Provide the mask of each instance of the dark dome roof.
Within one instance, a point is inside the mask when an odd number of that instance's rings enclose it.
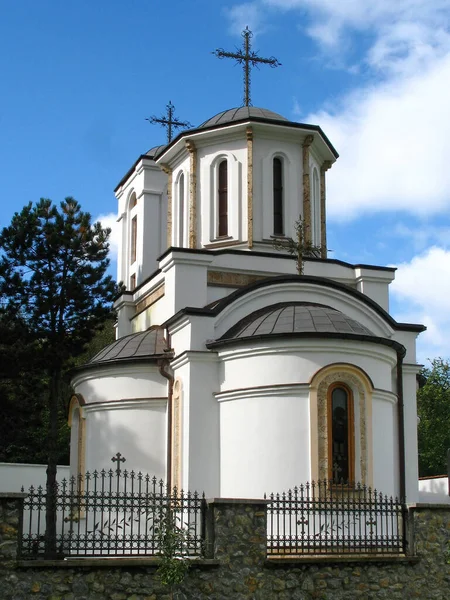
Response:
[[[328,306],[318,304],[297,302],[289,302],[272,305],[248,315],[221,337],[220,340],[241,339],[264,335],[270,335],[318,332],[322,333],[374,335],[368,328],[341,312]]]
[[[147,156],[153,157],[164,149],[165,149],[166,145],[160,145],[152,148],[148,151],[146,153]]]
[[[88,363],[89,365],[113,362],[123,360],[141,359],[148,358],[159,357],[167,354],[167,343],[164,337],[164,330],[160,327],[155,327],[143,332],[135,333],[121,338],[104,348],[93,357]]]
[[[243,107],[229,109],[217,114],[200,125],[198,129],[211,127],[244,120],[252,117],[254,118],[288,122],[286,118],[279,114],[264,108],[252,107],[245,106]]]

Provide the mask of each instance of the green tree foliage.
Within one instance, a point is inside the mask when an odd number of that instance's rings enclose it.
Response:
[[[55,487],[58,455],[59,420],[64,372],[73,358],[83,353],[87,344],[110,316],[114,297],[118,292],[117,286],[106,273],[109,263],[108,255],[110,230],[102,228],[101,223],[92,223],[90,213],[85,213],[73,198],[66,198],[58,207],[49,200],[42,199],[34,205],[30,203],[14,215],[10,226],[4,228],[0,235],[0,297],[3,323],[14,337],[20,329],[22,344],[28,353],[30,373],[45,373],[48,425],[47,444],[47,492],[51,492]],[[47,493],[46,549],[48,556],[55,553],[56,528],[55,511],[51,493]]]
[[[447,471],[447,451],[450,447],[450,362],[441,358],[431,360],[431,368],[423,368],[419,378],[421,385],[417,395],[419,420],[418,427],[419,459],[419,476],[445,475]]]

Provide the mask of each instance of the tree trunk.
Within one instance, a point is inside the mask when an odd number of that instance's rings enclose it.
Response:
[[[49,412],[48,447],[47,475],[46,484],[46,522],[45,545],[45,557],[48,559],[54,559],[58,557],[57,546],[56,517],[57,515],[57,483],[56,479],[57,469],[57,451],[58,429],[58,406],[61,378],[61,370],[58,368],[53,368],[50,374],[50,385],[48,401]]]

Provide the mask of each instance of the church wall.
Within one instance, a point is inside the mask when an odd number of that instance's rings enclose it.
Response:
[[[94,402],[107,402],[132,398],[149,397],[167,397],[167,382],[160,374],[156,365],[149,363],[138,365],[120,365],[120,372],[117,366],[105,367],[87,370],[77,374],[73,377],[72,384],[76,393],[80,393],[88,405]]]
[[[384,494],[399,496],[400,492],[397,467],[398,461],[398,436],[396,412],[397,410],[397,399],[394,394],[390,395],[385,393],[380,390],[375,390],[373,394],[372,409],[373,449],[372,455],[373,459],[373,485]]]
[[[254,138],[253,149],[253,205],[253,227],[255,240],[271,240],[273,235],[273,159],[277,157],[282,160],[283,170],[283,202],[285,235],[290,236],[296,235],[293,226],[303,212],[302,203],[303,196],[302,191],[302,151],[301,144],[297,142],[277,140],[262,137],[256,133]]]
[[[282,491],[304,482],[311,481],[309,395],[308,387],[298,385],[283,389],[276,386],[230,393],[221,393],[216,396],[220,406],[221,474],[220,497],[261,497],[267,492]]]
[[[311,472],[310,467],[316,460],[316,455],[310,457],[310,445],[317,454],[317,441],[309,442],[308,435],[311,426],[311,436],[317,436],[309,414],[310,382],[324,366],[338,364],[353,365],[368,375],[374,386],[372,399],[366,398],[364,420],[359,419],[359,401],[355,395],[355,432],[358,438],[364,434],[366,452],[364,460],[365,481],[386,493],[399,493],[397,467],[392,458],[395,454],[397,442],[396,407],[396,390],[391,388],[391,371],[396,362],[396,354],[392,349],[346,340],[274,340],[225,348],[219,351],[220,369],[219,374],[220,390],[217,396],[221,404],[221,437],[224,473],[222,475],[228,483],[227,493],[221,489],[222,495],[242,495],[249,485],[248,470],[243,468],[233,454],[233,440],[239,439],[238,447],[248,453],[262,456],[265,451],[259,447],[268,441],[267,453],[281,451],[280,456],[291,456],[292,448],[297,448],[292,465],[284,458],[283,475],[289,482],[309,479],[311,475],[317,479],[317,471]],[[265,466],[272,461],[263,460],[258,465],[261,481],[270,481],[273,473]],[[360,459],[360,447],[356,444],[356,478],[361,479]],[[302,394],[306,394],[307,401],[303,407],[306,412],[298,414]],[[299,471],[298,456],[305,457],[305,471]],[[289,397],[291,386],[300,387]],[[303,440],[305,446],[297,449],[299,440]],[[230,488],[235,484],[242,486],[231,492]],[[292,440],[289,434],[293,427]]]
[[[139,399],[122,401],[101,405],[89,405],[85,407],[86,427],[86,471],[116,469],[117,465],[110,460],[119,452],[127,461],[121,465],[121,469],[133,470],[162,479],[166,479],[166,468],[165,459],[166,455],[167,405],[167,399]]]
[[[173,166],[172,177],[172,232],[171,245],[175,247],[189,247],[189,228],[190,218],[189,214],[190,194],[190,159],[188,154],[183,154],[178,163]],[[183,173],[184,180],[184,189],[183,198],[181,198],[181,193],[180,178]]]
[[[391,370],[396,361],[396,354],[392,349],[373,344],[339,339],[333,340],[293,339],[286,338],[260,342],[249,343],[223,349],[218,352],[222,364],[220,391],[283,383],[308,383],[319,370],[327,365],[337,363],[346,363],[356,365],[371,378],[374,387],[395,392],[388,387],[391,383]]]
[[[203,489],[207,495],[219,495],[219,408],[213,397],[213,392],[217,384],[216,356],[209,353],[196,353],[190,352],[181,356],[172,363],[175,381],[180,382],[181,398],[180,424],[178,438],[175,435],[172,444],[172,452],[178,456],[179,464],[174,466],[172,475],[175,482],[184,489]]]
[[[417,400],[416,396],[417,390],[417,381],[416,376],[421,366],[404,364],[403,367],[403,385],[404,407],[405,437],[405,451],[406,459],[405,463],[406,493],[409,502],[414,502],[418,501],[418,488],[416,483],[418,479],[418,461],[409,459],[412,457],[418,457],[417,424]]]
[[[199,185],[197,189],[197,195],[198,206],[197,210],[198,228],[200,234],[199,247],[220,244],[227,241],[247,241],[247,146],[244,134],[242,138],[221,140],[220,144],[214,144],[198,148],[198,171]],[[219,239],[217,232],[218,224],[218,166],[222,159],[227,159],[228,163],[228,237]]]

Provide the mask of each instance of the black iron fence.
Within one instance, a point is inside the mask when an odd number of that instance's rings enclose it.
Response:
[[[338,485],[329,481],[319,481],[305,484],[281,494],[271,494],[269,498],[268,513],[268,535],[267,546],[269,555],[317,555],[360,554],[403,554],[406,549],[406,508],[399,500],[382,494],[364,485]]]
[[[45,488],[30,488],[24,503],[23,532],[19,545],[18,553],[20,559],[35,559],[48,558],[48,548],[53,547],[52,557],[87,557],[145,555],[158,555],[164,552],[165,541],[169,538],[171,545],[175,539],[177,554],[195,556],[202,555],[205,526],[205,495],[169,489],[163,482],[142,473],[109,471],[102,470],[71,478],[56,485],[54,492],[56,507],[56,540],[49,544],[45,530],[47,495]]]

